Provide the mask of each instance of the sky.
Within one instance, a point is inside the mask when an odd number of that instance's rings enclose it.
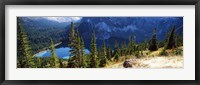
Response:
[[[43,18],[54,21],[61,23],[66,22],[76,22],[81,20],[83,18],[81,17],[41,17]]]

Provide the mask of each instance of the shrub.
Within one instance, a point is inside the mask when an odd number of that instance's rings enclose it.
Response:
[[[164,49],[159,53],[159,55],[164,56],[168,56],[168,53],[166,52],[166,48],[162,48]]]
[[[182,55],[182,51],[184,50],[177,48],[176,48],[174,52],[175,55]]]

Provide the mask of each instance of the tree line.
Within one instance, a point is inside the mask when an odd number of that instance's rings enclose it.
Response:
[[[150,52],[155,51],[156,51],[160,48],[163,47],[163,49],[160,53],[160,55],[167,55],[166,49],[178,49],[176,48],[183,45],[182,40],[182,38],[175,34],[176,27],[174,25],[171,29],[166,37],[167,38],[163,41],[159,42],[158,41],[156,37],[156,28],[153,30],[152,37],[150,40],[145,39],[142,43],[136,43],[136,34],[134,34],[134,36],[130,35],[128,44],[125,43],[127,42],[119,43],[116,40],[115,43],[114,48],[111,48],[108,44],[107,46],[104,39],[102,46],[98,48],[97,47],[96,40],[95,31],[92,33],[90,47],[90,52],[89,54],[85,54],[84,45],[84,40],[77,29],[74,28],[74,24],[75,23],[71,22],[70,31],[68,35],[68,41],[69,39],[68,46],[71,48],[70,53],[71,53],[69,58],[67,59],[63,59],[58,57],[55,51],[54,40],[50,39],[51,43],[50,44],[51,56],[49,57],[34,57],[28,38],[21,23],[20,22],[18,18],[17,21],[17,51],[17,67],[20,68],[94,68],[105,67],[108,62],[118,62],[120,58],[120,57],[124,56],[131,55],[138,57],[138,58],[149,54],[144,54],[144,52],[142,51],[149,50]],[[181,54],[178,51],[177,54]]]

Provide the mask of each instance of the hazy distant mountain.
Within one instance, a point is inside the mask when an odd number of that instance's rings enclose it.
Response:
[[[136,38],[137,42],[141,42],[145,39],[149,39],[151,38],[153,29],[156,28],[157,30],[157,39],[160,40],[164,40],[171,27],[175,25],[176,27],[176,33],[177,33],[182,36],[183,32],[183,18],[181,17],[72,17],[74,18],[66,17],[23,17],[21,18],[23,25],[24,25],[26,30],[35,29],[52,28],[59,29],[63,29],[63,31],[57,30],[61,32],[59,32],[60,35],[61,33],[63,38],[67,38],[69,27],[70,29],[70,23],[71,21],[75,22],[75,28],[77,28],[84,39],[86,43],[90,43],[92,33],[94,30],[96,35],[98,46],[104,40],[109,44],[114,44],[115,40],[119,42],[124,41],[128,41],[129,36],[132,35],[136,34]],[[49,32],[49,34],[54,33],[53,30]],[[85,46],[89,48],[89,44]],[[51,36],[55,35],[57,34],[51,34],[53,35]]]
[[[70,24],[70,22],[66,22],[68,23],[64,22],[60,23],[60,22],[55,21],[44,18],[38,17],[22,17],[21,19],[23,23],[23,25],[27,28],[31,29],[32,28],[36,29],[49,28],[54,28],[52,27],[59,28],[63,28]]]
[[[127,39],[129,35],[134,35],[134,33],[135,33],[137,37],[137,41],[139,41],[139,42],[145,39],[146,38],[150,38],[152,34],[153,29],[156,28],[157,30],[157,37],[159,40],[163,40],[164,39],[166,34],[171,28],[171,27],[175,25],[177,28],[177,32],[180,34],[182,34],[183,30],[183,19],[180,17],[140,17],[100,17],[83,17],[81,21],[80,20],[81,24],[78,27],[78,28],[84,35],[89,34],[93,31],[95,31],[98,39],[109,39],[109,37],[115,37]],[[87,37],[89,37],[88,35]]]

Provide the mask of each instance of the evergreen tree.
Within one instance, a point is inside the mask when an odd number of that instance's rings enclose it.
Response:
[[[98,48],[97,53],[96,63],[97,62],[99,62],[99,65],[97,66],[100,66],[102,58],[102,55],[101,48]]]
[[[150,51],[154,51],[158,50],[157,45],[156,32],[156,27],[153,32],[152,39],[151,37],[149,49]]]
[[[129,38],[128,50],[127,48],[128,51],[129,56],[130,55],[134,54],[136,46],[135,44],[136,36],[134,33],[134,41],[131,34]]]
[[[20,20],[21,19],[17,18],[17,63],[18,61],[17,65],[18,64],[17,66],[20,68],[29,68],[34,66],[33,56],[31,48],[29,44],[29,41],[27,36],[21,23],[20,24]]]
[[[174,25],[171,31],[170,30],[169,36],[167,40],[167,44],[166,49],[169,49],[176,48],[175,41],[174,33],[175,31],[175,27]]]
[[[82,64],[82,60],[81,62],[82,58],[81,60],[82,56],[82,52],[81,54],[82,50],[81,47],[82,49],[81,45],[81,41],[80,36],[78,30],[77,32],[77,39],[76,37],[77,41],[76,47],[75,51],[76,55],[75,54],[76,58],[75,63],[79,64],[78,65],[77,67],[81,67]]]
[[[74,57],[70,57],[68,60],[67,68],[76,68],[78,66],[76,62],[75,61],[75,55]]]
[[[178,47],[178,43],[179,43],[178,39],[178,35],[174,35],[175,37],[175,47]]]
[[[51,40],[51,44],[50,48],[51,52],[51,65],[52,67],[56,67],[56,64],[59,63],[59,60],[57,55],[55,51],[55,47],[52,39]]]
[[[119,44],[116,40],[115,42],[115,46],[113,55],[114,59],[118,61],[120,56],[120,51]]]
[[[90,46],[91,51],[90,58],[90,67],[92,68],[96,68],[100,65],[97,63],[99,63],[97,59],[97,52],[96,41],[95,32],[93,32]]]
[[[120,55],[119,54],[119,50],[117,49],[115,49],[113,55],[114,59],[117,61],[119,61]]]
[[[75,23],[71,22],[71,26],[68,38],[69,38],[69,42],[68,46],[72,49],[68,52],[70,52],[70,56],[72,56],[72,58],[68,59],[68,66],[67,67],[71,68],[75,68],[80,67],[82,62],[81,61],[81,41],[80,36],[78,30],[76,32],[74,28],[74,24]]]
[[[148,50],[149,45],[148,40],[149,39],[145,39],[144,42],[144,50]]]
[[[36,58],[36,63],[35,63],[37,68],[42,68],[41,63],[42,65],[42,61],[41,58],[36,57],[35,60]]]
[[[134,40],[136,43],[136,34],[134,32]]]
[[[131,34],[129,37],[129,41],[128,45],[129,51],[133,45],[132,46],[133,42],[133,39]]]
[[[177,47],[182,46],[183,46],[183,37],[182,36],[178,36],[177,34],[177,40],[176,41]]]
[[[119,48],[119,44],[115,39],[114,48],[114,49],[118,49]]]
[[[76,34],[75,39],[76,44],[75,42],[74,44],[75,46],[73,50],[73,55],[74,53],[73,59],[72,57],[69,61],[70,63],[71,64],[67,66],[70,67],[76,68],[80,67],[78,68],[85,67],[84,64],[85,64],[84,61],[84,42],[80,35],[79,34],[78,29],[77,32],[74,34]]]
[[[143,41],[141,45],[141,50],[145,50],[145,41]]]
[[[143,56],[143,43],[141,43],[137,45],[137,49],[136,52],[138,56],[136,57],[140,57]]]
[[[68,36],[69,40],[68,46],[72,49],[69,51],[71,54],[70,56],[72,56],[76,55],[75,51],[76,47],[76,42],[77,44],[76,37],[76,33],[74,28],[74,24],[75,23],[71,22],[71,26],[70,31]]]
[[[102,50],[101,58],[100,65],[102,67],[104,67],[106,65],[107,61],[106,55],[107,57],[106,48],[105,41],[103,41]]]
[[[135,55],[136,51],[138,51],[138,45],[136,43],[136,34],[134,34],[134,40],[132,42],[132,46],[133,52]],[[137,48],[136,49],[136,47],[137,47]]]
[[[111,60],[112,55],[112,51],[110,47],[108,45],[107,52],[107,59],[110,60]]]
[[[85,52],[84,47],[85,49],[84,42],[84,41],[82,37],[81,38],[81,67],[87,67],[86,56],[85,57]]]
[[[121,56],[123,56],[128,55],[126,53],[127,47],[126,46],[126,42],[123,42],[121,46]]]

